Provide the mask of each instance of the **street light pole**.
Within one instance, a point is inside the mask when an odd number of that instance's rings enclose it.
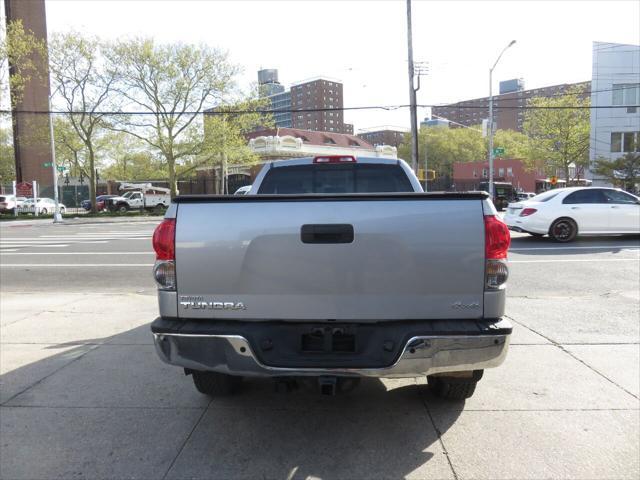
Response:
[[[493,141],[494,130],[493,123],[493,105],[492,82],[492,77],[493,71],[504,53],[507,49],[516,43],[516,40],[512,40],[501,52],[494,64],[489,70],[489,117],[488,121],[489,135],[489,191],[490,197],[493,201],[494,195],[494,164]]]
[[[410,103],[411,125],[411,135],[412,139],[411,144],[411,165],[414,172],[417,172],[418,166],[418,139],[416,91],[414,88],[414,64],[413,59],[412,36],[411,5],[411,0],[407,0],[407,29],[408,51],[408,67],[409,81]]]
[[[53,223],[60,223],[63,221],[60,212],[59,201],[57,171],[55,151],[55,144],[54,131],[52,111],[51,104],[51,96],[48,103],[49,109],[50,135],[51,139],[51,148],[52,154],[51,159],[51,163],[53,174],[53,179],[54,199],[55,205],[53,219]]]

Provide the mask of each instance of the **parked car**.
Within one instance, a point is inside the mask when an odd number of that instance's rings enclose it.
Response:
[[[508,203],[516,200],[516,191],[512,184],[508,182],[493,182],[494,195],[492,200],[496,208],[500,211],[504,210],[507,207]],[[479,186],[479,190],[489,192],[489,182],[482,182]]]
[[[517,192],[516,195],[517,198],[514,200],[519,201],[523,201],[528,200],[536,196],[536,193],[530,192]]]
[[[251,185],[247,185],[239,188],[234,192],[234,195],[244,195],[248,194],[252,187]]]
[[[214,396],[232,393],[243,375],[283,379],[303,377],[323,394],[331,395],[365,377],[426,377],[435,394],[448,399],[470,398],[485,368],[500,366],[506,355],[513,326],[503,317],[508,270],[506,258],[511,236],[485,192],[457,193],[423,193],[418,179],[403,160],[341,156],[324,156],[271,162],[264,165],[248,195],[223,196],[201,195],[177,196],[152,237],[157,260],[153,270],[158,289],[160,315],[151,326],[158,355],[164,362],[184,368],[200,392]]]
[[[13,195],[2,195],[0,198],[0,214],[13,214],[18,205],[17,198]]]
[[[37,209],[38,214],[53,214],[55,211],[55,201],[50,198],[37,198],[37,203],[34,207],[34,201],[31,197],[24,202],[22,206],[19,210],[24,213],[33,213]],[[66,206],[59,202],[59,207],[61,215],[62,214],[66,213]]]
[[[548,235],[555,240],[561,242],[569,242],[581,235],[640,234],[640,198],[618,189],[589,187],[573,187],[549,190],[526,201],[509,204],[504,219],[510,230],[527,233],[536,236]]]
[[[96,210],[99,212],[105,209],[105,200],[116,197],[116,195],[100,195],[96,197]],[[87,211],[91,211],[91,200],[83,200],[81,203],[82,208]]]

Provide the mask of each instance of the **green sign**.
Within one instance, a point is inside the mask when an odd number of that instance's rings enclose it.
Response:
[[[50,162],[46,162],[42,164],[44,168],[45,167],[51,167],[52,165],[52,163]]]
[[[67,169],[63,166],[57,166],[57,170],[60,172],[66,171],[64,170]]]
[[[496,147],[498,148],[494,148],[493,151],[494,156],[497,156],[504,155],[505,151],[506,150],[502,147]]]

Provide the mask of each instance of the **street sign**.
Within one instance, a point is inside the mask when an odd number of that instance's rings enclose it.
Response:
[[[61,172],[65,171],[66,167],[61,165],[59,165],[58,167],[57,165],[57,169],[60,173]]]
[[[556,185],[558,180],[556,176],[552,176],[550,179],[550,183],[555,186]]]
[[[494,156],[499,156],[504,155],[505,151],[506,150],[502,147],[497,147],[493,149],[493,152]]]
[[[16,195],[20,197],[27,197],[29,198],[33,196],[33,184],[28,182],[20,182],[16,184]]]
[[[44,168],[45,167],[49,167],[49,169],[52,165],[52,163],[50,162],[46,162],[42,164]]]

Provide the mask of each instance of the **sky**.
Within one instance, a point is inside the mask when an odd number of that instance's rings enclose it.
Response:
[[[48,33],[74,30],[110,39],[140,36],[153,38],[159,42],[202,43],[227,50],[232,61],[242,67],[240,84],[246,88],[257,81],[257,69],[278,68],[280,82],[286,85],[322,74],[344,81],[344,107],[407,104],[409,100],[407,57],[406,2],[402,0],[249,1],[135,0],[46,0]],[[640,44],[640,0],[562,1],[557,0],[511,1],[414,0],[412,5],[414,61],[430,63],[429,75],[423,79],[418,96],[418,104],[439,104],[488,96],[488,71],[502,49],[514,38],[517,43],[505,53],[494,73],[494,93],[498,88],[498,81],[513,78],[524,78],[526,89],[591,79],[591,53],[593,41]],[[409,109],[391,111],[377,110],[345,113],[345,121],[355,125],[356,131],[382,125],[409,126]],[[419,119],[429,112],[419,108]]]

